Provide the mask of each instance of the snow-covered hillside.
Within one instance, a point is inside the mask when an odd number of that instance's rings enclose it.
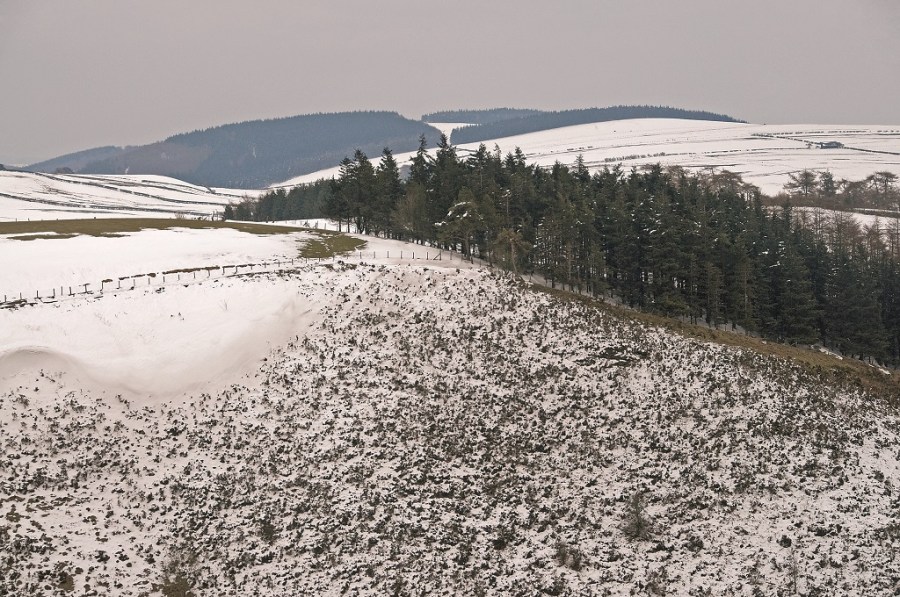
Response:
[[[635,119],[572,126],[486,141],[485,145],[492,150],[496,144],[504,154],[520,148],[530,162],[548,166],[557,161],[571,165],[580,154],[592,170],[621,163],[626,168],[648,164],[678,165],[695,170],[711,168],[735,171],[769,195],[781,192],[789,174],[803,169],[830,170],[837,179],[860,180],[880,169],[900,173],[900,126],[850,125],[762,125],[673,119]],[[293,179],[279,186],[312,181],[337,175],[337,167]],[[845,147],[835,149],[820,149],[818,144],[834,141]],[[476,149],[479,144],[459,145],[461,155]],[[401,165],[407,162],[413,153],[396,155]]]
[[[373,261],[359,258],[124,292],[109,292],[0,312],[0,595],[174,595],[191,587],[195,595],[662,595],[890,595],[899,589],[900,420],[893,406],[833,376],[742,349],[704,343],[626,319],[595,306],[542,293],[489,270],[442,262]],[[196,381],[177,392],[147,395],[156,377]],[[105,384],[130,362],[145,367],[128,388]],[[77,353],[81,337],[89,347],[110,341],[104,357]],[[167,352],[170,358],[141,362],[141,355]]]
[[[220,214],[227,203],[239,201],[243,196],[256,194],[256,192],[201,187],[168,177],[127,175],[109,176],[94,175],[46,174],[5,171],[0,171],[0,221],[105,217],[157,217],[164,216],[209,217],[214,214]]]

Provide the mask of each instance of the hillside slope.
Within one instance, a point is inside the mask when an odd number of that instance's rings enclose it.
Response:
[[[698,342],[617,317],[601,309],[539,293],[489,271],[419,265],[347,263],[247,276],[203,284],[209,305],[219,305],[237,290],[266,305],[272,288],[312,305],[283,330],[291,338],[249,364],[248,375],[198,393],[155,402],[83,388],[59,367],[22,367],[4,381],[0,401],[0,512],[0,591],[15,594],[158,594],[191,587],[196,595],[397,594],[524,595],[749,595],[800,594],[888,595],[900,588],[898,501],[900,421],[894,408],[856,389],[760,354]],[[157,299],[177,306],[188,289],[176,286],[141,294],[99,296],[89,300],[109,318]],[[30,309],[78,309],[76,302]],[[225,319],[253,315],[220,309]]]
[[[559,128],[584,124],[634,119],[678,119],[741,123],[745,122],[728,116],[705,111],[689,110],[659,106],[611,106],[613,107],[567,110],[526,114],[514,118],[482,123],[454,130],[451,140],[454,144],[465,144]]]
[[[358,148],[372,155],[379,155],[384,147],[390,147],[397,151],[408,151],[416,148],[422,134],[435,144],[440,133],[426,123],[407,119],[394,112],[349,112],[330,114],[319,114],[237,123],[176,135],[159,142],[143,146],[123,148],[111,154],[107,151],[86,163],[84,152],[29,166],[29,170],[53,172],[57,168],[67,167],[80,174],[152,174],[176,177],[187,182],[204,186],[246,189],[263,188],[269,184],[334,165]]]
[[[192,185],[176,179],[160,176],[47,174],[9,171],[0,173],[0,221],[62,219],[93,217],[215,217],[221,214],[226,204],[239,202],[243,196],[252,196],[254,192],[231,189],[216,189]]]

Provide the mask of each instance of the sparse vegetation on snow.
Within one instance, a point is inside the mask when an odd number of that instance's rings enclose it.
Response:
[[[615,314],[588,303],[534,292],[520,282],[479,269],[356,263],[234,278],[222,283],[250,291],[264,304],[270,288],[287,286],[322,308],[242,377],[179,396],[157,400],[87,388],[52,368],[19,371],[5,380],[0,400],[0,591],[10,594],[225,595],[373,594],[556,595],[888,595],[900,588],[898,416],[893,404],[807,366],[743,349],[702,342]],[[113,314],[134,307],[110,294],[93,300]],[[172,287],[164,293],[175,299],[191,289]]]

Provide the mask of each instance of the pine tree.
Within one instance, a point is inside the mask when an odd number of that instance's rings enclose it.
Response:
[[[878,302],[875,282],[865,267],[863,247],[858,247],[853,258],[845,252],[836,255],[832,275],[828,285],[828,301],[826,309],[826,340],[829,345],[849,356],[881,358],[887,348],[887,339],[881,319],[881,307]]]
[[[815,172],[811,170],[805,169],[798,172],[788,174],[790,181],[784,185],[785,190],[792,195],[797,195],[803,197],[804,199],[808,198],[816,192],[817,188],[817,177]]]
[[[398,165],[389,148],[385,148],[378,166],[375,172],[375,202],[372,215],[372,226],[376,233],[387,233],[392,230],[391,216],[397,204],[403,196],[403,184],[400,178]]]
[[[411,240],[422,242],[430,238],[431,228],[428,218],[425,194],[425,189],[419,183],[409,182],[406,186],[404,195],[397,204],[391,217],[392,225],[401,240]]]
[[[431,172],[431,160],[427,150],[427,141],[424,134],[420,136],[418,148],[416,154],[411,160],[411,164],[409,182],[418,184],[424,189],[428,188],[430,182]]]
[[[813,344],[819,340],[817,325],[819,310],[813,293],[808,271],[801,257],[790,243],[783,248],[775,268],[773,281],[774,313],[776,325],[774,332],[777,339],[790,344]]]

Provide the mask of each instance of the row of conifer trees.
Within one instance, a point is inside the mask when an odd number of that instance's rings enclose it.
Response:
[[[483,146],[464,157],[443,138],[434,156],[429,156],[423,141],[404,180],[389,149],[374,165],[362,151],[343,161],[339,177],[297,190],[263,197],[247,208],[247,219],[277,219],[271,210],[277,199],[286,213],[305,200],[304,207],[361,232],[459,250],[468,257],[489,260],[519,274],[538,273],[551,283],[597,294],[608,293],[635,308],[719,326],[727,325],[786,343],[822,344],[850,356],[874,359],[895,366],[900,365],[900,220],[886,219],[879,225],[862,228],[850,214],[806,208],[766,207],[758,190],[731,173],[701,174],[657,166],[626,172],[615,166],[591,174],[581,159],[570,167],[558,164],[546,168],[528,164],[520,150],[504,156]]]

